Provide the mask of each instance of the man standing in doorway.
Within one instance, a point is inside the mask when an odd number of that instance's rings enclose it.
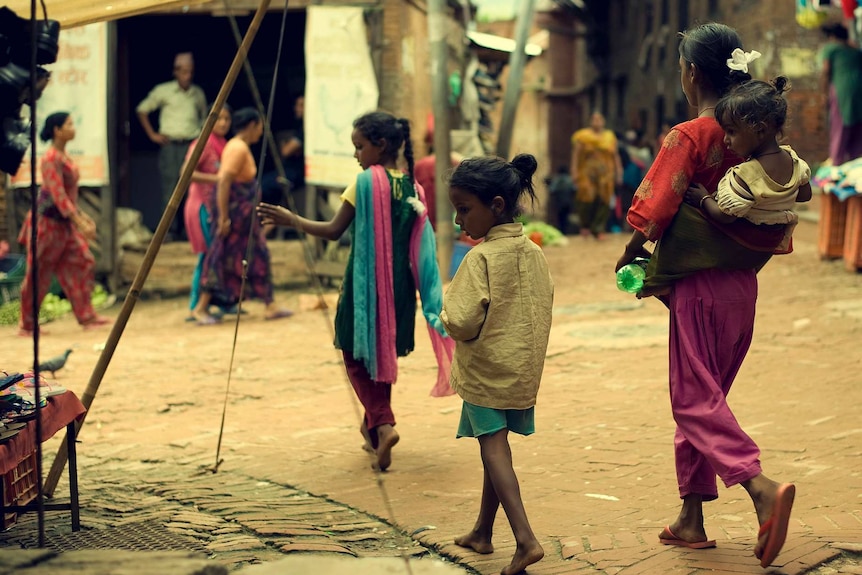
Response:
[[[198,135],[208,112],[205,94],[199,86],[193,84],[194,64],[192,53],[178,53],[175,58],[173,72],[174,80],[156,85],[136,109],[141,124],[150,140],[160,146],[158,163],[161,180],[161,210],[165,209],[178,180],[189,145]],[[183,217],[174,217],[169,235],[178,241],[183,235]],[[158,131],[153,128],[149,116],[155,110],[159,110]]]

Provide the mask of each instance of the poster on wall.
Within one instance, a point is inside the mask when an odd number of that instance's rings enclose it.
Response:
[[[59,50],[57,62],[46,67],[51,73],[51,79],[41,98],[37,101],[37,134],[41,129],[45,118],[54,112],[63,111],[71,114],[76,128],[76,138],[67,144],[67,152],[80,170],[79,185],[87,187],[100,187],[109,184],[109,170],[107,142],[107,23],[98,23],[85,26],[62,30],[59,39]],[[12,187],[30,186],[30,152],[28,151],[17,173],[11,179]],[[36,148],[38,157],[42,157],[50,144],[39,140]],[[29,115],[26,106],[22,115]]]
[[[362,8],[309,6],[307,18],[305,46],[306,70],[305,105],[304,115],[306,180],[310,184],[333,187],[345,187],[354,181],[360,169],[354,157],[354,147],[351,139],[353,119],[377,108],[379,95],[376,77],[369,49]]]

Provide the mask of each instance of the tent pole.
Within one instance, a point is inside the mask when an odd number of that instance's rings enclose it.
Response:
[[[83,424],[131,314],[138,300],[144,283],[150,271],[169,228],[178,210],[180,202],[188,187],[193,173],[220,112],[231,91],[262,21],[272,0],[262,0],[233,61],[190,157],[184,168],[147,250],[143,261],[135,277],[93,372],[81,400],[87,412],[75,425],[75,438]],[[63,440],[46,479],[45,488],[46,496],[51,497],[62,473],[68,458],[67,441]]]

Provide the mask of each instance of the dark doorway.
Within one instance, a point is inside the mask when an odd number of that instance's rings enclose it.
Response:
[[[118,67],[117,71],[119,188],[117,205],[142,211],[146,227],[154,230],[161,217],[157,148],[147,137],[140,125],[135,110],[138,104],[156,84],[171,80],[174,54],[185,51],[193,52],[195,60],[195,83],[203,89],[209,102],[214,101],[236,53],[237,48],[228,18],[205,15],[165,15],[136,17],[118,21],[117,26]],[[288,14],[271,124],[273,132],[294,127],[293,100],[304,92],[305,76],[304,51],[306,11],[295,11]],[[273,11],[266,16],[250,50],[249,60],[265,105],[268,104],[275,68],[281,24],[281,11]],[[227,101],[233,109],[255,105],[246,74],[242,71]],[[251,16],[237,18],[243,35],[251,20]],[[259,146],[253,152],[259,157]]]

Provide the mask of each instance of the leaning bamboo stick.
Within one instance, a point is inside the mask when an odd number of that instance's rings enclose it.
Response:
[[[135,277],[93,372],[81,400],[87,412],[75,426],[75,438],[78,433],[90,408],[131,314],[139,298],[141,291],[169,228],[178,210],[180,202],[188,187],[194,170],[221,110],[232,89],[265,14],[272,0],[262,0],[233,61],[190,157],[183,170],[148,248],[143,261]],[[45,495],[51,498],[68,459],[67,442],[63,440],[45,482]]]

